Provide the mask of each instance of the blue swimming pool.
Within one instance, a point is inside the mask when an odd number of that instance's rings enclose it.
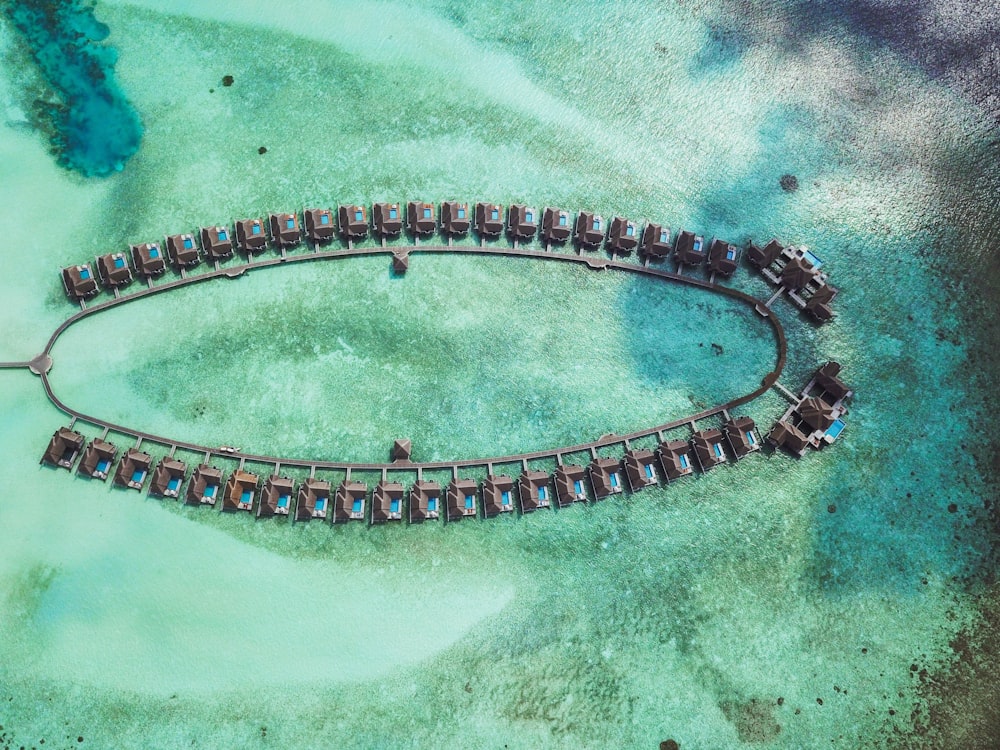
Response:
[[[287,508],[290,503],[290,495],[282,495],[278,497],[277,506],[279,508]]]
[[[358,513],[362,512],[363,508],[363,501],[360,499],[355,499],[352,504],[352,513]]]
[[[653,468],[651,464],[644,464],[644,470],[646,477],[652,479],[654,476],[654,472]]]
[[[204,492],[204,496],[210,498],[214,498],[218,488],[217,485],[210,485],[205,488]]]
[[[807,250],[802,253],[804,258],[812,265],[814,269],[819,269],[824,263],[815,255],[810,251]]]
[[[501,496],[502,504],[505,505],[511,505],[510,491],[503,491]]]
[[[583,489],[582,482],[577,479],[574,483],[574,490],[576,494],[583,494]]]
[[[438,498],[428,498],[428,512],[436,512],[438,504]]]
[[[324,225],[328,225],[330,222],[330,217],[328,213],[324,213],[320,215],[320,224]]]
[[[168,481],[167,488],[170,491],[177,491],[181,483],[181,479],[178,477],[173,477]]]
[[[87,268],[82,268],[79,272],[80,278],[85,280],[90,278],[91,276],[90,270]]]
[[[617,488],[619,485],[619,478],[617,472],[612,472],[610,476],[610,483],[613,488]]]
[[[261,232],[261,227],[259,224],[255,223],[254,225],[253,223],[251,230],[251,234],[255,236],[260,234]]]
[[[125,260],[121,257],[116,257],[113,262],[114,268],[119,269],[123,268],[125,265]]]
[[[400,502],[397,498],[390,501],[390,513],[398,513],[400,509]]]
[[[155,259],[159,258],[160,256],[159,250],[156,246],[152,246],[149,250],[149,254],[150,258]]]
[[[185,237],[183,240],[183,245],[184,249],[192,249],[194,245],[193,244],[193,239],[189,237]]]
[[[472,509],[474,506],[474,495],[466,495],[464,501],[464,505],[465,509]]]
[[[106,473],[110,465],[110,461],[106,459],[101,459],[97,464],[96,471],[100,473]]]
[[[136,483],[142,483],[144,479],[145,475],[145,471],[141,470],[137,470],[132,473],[131,482]]]
[[[294,229],[296,223],[294,218],[288,218],[286,221],[286,228],[289,229]]]
[[[242,492],[240,502],[242,504],[248,504],[252,502],[252,492],[247,490]]]
[[[228,238],[227,230],[221,228],[218,232],[218,237],[220,241],[226,241]]]
[[[318,511],[322,511],[325,510],[326,504],[326,498],[317,498],[315,505],[315,509]]]
[[[543,486],[538,488],[538,497],[540,501],[546,499],[547,495],[547,488]]]
[[[827,430],[826,435],[827,436],[834,440],[837,439],[847,424],[842,419],[836,419],[833,423]]]

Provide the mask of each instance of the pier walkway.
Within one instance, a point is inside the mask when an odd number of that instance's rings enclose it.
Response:
[[[133,438],[140,444],[149,442],[161,445],[171,450],[182,449],[204,454],[206,462],[212,456],[250,462],[317,469],[345,470],[349,478],[351,470],[398,471],[417,471],[449,468],[455,477],[462,467],[487,467],[491,474],[494,464],[520,463],[525,469],[529,461],[552,458],[561,465],[563,455],[587,451],[596,457],[598,448],[622,444],[628,447],[630,441],[654,435],[662,439],[663,432],[717,415],[726,415],[730,410],[758,398],[777,384],[786,362],[787,342],[781,322],[765,301],[740,291],[703,279],[642,264],[604,257],[519,247],[421,244],[407,246],[395,244],[388,246],[318,249],[310,252],[255,259],[251,256],[246,263],[226,266],[216,265],[214,269],[161,282],[150,282],[147,287],[88,306],[81,303],[81,310],[67,319],[53,332],[41,354],[29,362],[0,363],[3,368],[29,368],[40,377],[47,397],[57,408],[71,417],[74,423],[78,421]],[[594,441],[527,453],[436,462],[359,463],[262,455],[186,442],[138,430],[83,413],[64,403],[54,392],[48,376],[52,364],[51,350],[62,333],[79,321],[104,310],[174,289],[221,278],[235,279],[252,270],[298,263],[358,256],[382,255],[400,257],[415,254],[483,255],[527,258],[585,265],[594,270],[611,269],[687,285],[718,293],[748,305],[751,312],[767,320],[774,334],[777,354],[774,366],[756,390],[727,402],[671,421],[624,435],[605,435]]]

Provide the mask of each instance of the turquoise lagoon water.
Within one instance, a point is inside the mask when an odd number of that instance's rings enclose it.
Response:
[[[560,205],[659,221],[740,243],[773,235],[810,246],[842,289],[835,322],[817,329],[779,302],[791,346],[784,382],[797,388],[819,362],[837,358],[857,395],[838,444],[798,461],[776,453],[591,507],[476,522],[373,528],[266,522],[156,500],[36,466],[47,437],[64,422],[27,371],[0,370],[4,486],[0,496],[0,742],[8,746],[83,747],[654,747],[671,738],[683,748],[990,746],[982,730],[953,743],[968,717],[947,709],[957,638],[976,631],[991,563],[995,463],[984,429],[995,412],[984,394],[996,375],[983,344],[997,325],[982,267],[997,236],[994,123],[962,93],[863,29],[828,18],[827,34],[803,34],[798,3],[763,5],[622,3],[583,10],[548,1],[501,9],[491,4],[219,3],[102,2],[95,9],[119,55],[114,74],[145,127],[141,147],[121,172],[97,181],[60,168],[25,113],[44,81],[12,27],[3,25],[1,192],[8,231],[0,262],[4,299],[0,360],[31,358],[72,307],[62,298],[56,268],[178,230],[305,204],[461,197]],[[691,290],[530,261],[415,256],[406,278],[390,278],[385,260],[363,259],[263,270],[105,312],[72,328],[56,347],[53,382],[71,405],[172,435],[320,456],[379,459],[403,429],[424,459],[526,449],[640,427],[748,389],[772,366],[771,334],[727,303]],[[765,428],[784,408],[772,393],[745,408]],[[762,295],[767,289],[744,268],[732,284]],[[782,191],[781,175],[796,174],[798,190]]]

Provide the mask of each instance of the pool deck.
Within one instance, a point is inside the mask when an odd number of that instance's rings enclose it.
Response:
[[[302,254],[276,256],[260,259],[248,258],[244,264],[222,266],[217,263],[211,270],[161,282],[94,304],[81,303],[81,310],[65,320],[51,335],[42,353],[29,362],[0,363],[0,367],[29,367],[41,380],[47,396],[56,407],[72,418],[72,425],[79,421],[142,441],[160,444],[173,452],[179,448],[204,454],[206,464],[211,456],[261,463],[316,469],[388,471],[435,469],[450,469],[456,477],[460,468],[483,466],[492,474],[494,464],[520,463],[525,469],[530,461],[553,458],[560,465],[564,455],[585,451],[596,457],[598,448],[619,445],[628,451],[631,441],[655,435],[661,442],[666,431],[718,415],[727,415],[728,411],[756,399],[777,385],[786,362],[787,342],[783,326],[775,313],[767,307],[766,302],[738,290],[690,275],[608,257],[525,248],[483,244],[479,246],[425,244],[405,246],[396,244],[387,246],[318,249]],[[415,254],[481,255],[528,258],[582,265],[597,271],[612,269],[691,286],[720,294],[748,305],[751,311],[769,321],[775,338],[776,356],[774,367],[764,378],[759,388],[732,400],[655,426],[622,435],[608,434],[586,443],[524,453],[436,462],[364,463],[271,456],[196,444],[138,430],[83,413],[64,403],[55,393],[47,375],[52,365],[51,350],[62,333],[79,321],[103,310],[174,289],[221,278],[235,279],[250,271],[281,265],[360,256],[384,255],[389,257]]]

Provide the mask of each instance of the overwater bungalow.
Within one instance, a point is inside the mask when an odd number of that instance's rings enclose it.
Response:
[[[218,498],[223,479],[221,471],[217,468],[203,463],[196,468],[188,484],[185,503],[197,505],[201,504],[213,505]]]
[[[750,263],[759,269],[767,268],[780,257],[784,249],[777,239],[772,239],[761,248],[751,242],[747,252],[747,256]]]
[[[171,457],[162,457],[152,474],[148,495],[159,497],[179,498],[180,488],[184,481],[186,473],[186,466],[184,462]]]
[[[561,507],[565,507],[575,502],[586,502],[587,498],[586,489],[584,484],[585,478],[585,472],[584,467],[577,465],[568,465],[562,464],[555,470],[554,479],[557,503]]]
[[[397,439],[394,442],[390,455],[392,462],[409,462],[412,450],[412,441],[409,439]]]
[[[779,421],[774,426],[766,438],[776,447],[783,448],[800,458],[808,450],[809,444],[807,436],[796,426],[786,421]]]
[[[85,476],[102,480],[106,480],[117,454],[117,448],[111,443],[99,438],[94,438],[88,445],[84,451],[78,467],[78,473]]]
[[[96,261],[99,277],[104,286],[111,289],[124,287],[131,283],[133,279],[131,270],[125,253],[112,253],[99,256]]]
[[[728,458],[723,446],[724,438],[722,431],[715,428],[696,431],[690,440],[702,471],[706,472],[712,468],[726,462]]]
[[[656,454],[659,459],[662,470],[668,480],[675,480],[693,473],[695,462],[694,452],[689,442],[684,440],[671,440],[661,442],[656,450]]]
[[[641,242],[641,253],[643,257],[655,262],[666,259],[669,255],[671,250],[670,237],[671,233],[669,228],[655,223],[647,223],[643,231]]]
[[[257,491],[259,479],[257,475],[239,469],[233,471],[226,483],[221,510],[226,511],[237,511],[241,510],[252,511],[254,497]]]
[[[626,255],[631,253],[638,243],[639,235],[638,227],[634,221],[617,216],[610,221],[606,243],[606,247],[611,253]]]
[[[657,476],[655,470],[656,457],[652,450],[645,449],[633,449],[627,451],[624,456],[624,468],[631,490],[635,492],[645,487],[657,484]]]
[[[297,499],[295,514],[295,521],[309,520],[313,518],[325,519],[329,511],[331,492],[331,482],[312,477],[305,480],[300,486]]]
[[[723,427],[726,439],[736,459],[738,460],[749,454],[761,450],[761,441],[757,432],[755,423],[750,417],[744,416],[728,420]]]
[[[363,238],[367,236],[368,230],[368,224],[367,211],[364,206],[356,205],[340,205],[338,209],[339,229],[341,236],[346,239],[351,240]]]
[[[167,236],[165,242],[169,259],[176,269],[196,267],[200,262],[199,250],[193,234],[188,233]]]
[[[385,480],[380,480],[374,490],[372,500],[371,523],[377,523],[402,520],[404,488],[401,483]]]
[[[533,470],[525,470],[518,479],[518,492],[522,513],[532,512],[538,508],[549,507],[551,503],[549,484],[549,475],[543,471]]]
[[[709,271],[726,276],[731,276],[737,269],[739,265],[740,253],[736,246],[715,237],[711,242],[708,255]]]
[[[338,487],[335,495],[332,522],[339,523],[354,520],[365,520],[365,507],[367,492],[367,485],[361,482],[344,480]]]
[[[688,265],[689,266],[697,266],[702,262],[705,256],[703,238],[687,230],[681,230],[675,240],[674,259],[678,266]]]
[[[812,393],[820,398],[832,407],[839,407],[843,401],[852,397],[853,393],[839,377],[841,366],[836,361],[830,361],[819,367],[814,376]]]
[[[89,264],[80,264],[63,268],[61,273],[64,289],[68,297],[77,301],[90,298],[97,294],[98,290],[97,280]]]
[[[147,453],[136,448],[131,448],[124,453],[113,478],[113,485],[120,487],[141,490],[148,475],[152,462],[152,457]]]
[[[477,484],[474,480],[453,478],[448,485],[446,494],[447,500],[447,517],[449,521],[457,520],[467,517],[476,517],[476,504]]]
[[[278,249],[292,247],[301,243],[301,230],[297,213],[271,213],[268,218],[272,244]]]
[[[295,481],[289,477],[273,474],[268,477],[261,490],[256,514],[258,518],[280,515],[288,516],[290,512],[293,498],[295,493]]]
[[[418,480],[412,487],[409,494],[409,523],[416,523],[439,518],[442,501],[441,485],[436,481]]]
[[[82,434],[63,426],[54,433],[39,463],[67,469],[71,469],[83,448],[85,440]]]
[[[410,201],[407,205],[407,230],[412,234],[416,236],[424,236],[432,234],[437,230],[435,204],[415,201]]]
[[[613,458],[594,458],[588,467],[588,471],[596,500],[601,500],[622,492],[624,488],[624,483],[622,477],[624,472],[621,461]]]
[[[538,213],[536,209],[522,204],[512,204],[508,212],[508,234],[513,238],[519,240],[529,240],[535,236],[538,226]]]
[[[788,260],[782,270],[780,276],[780,283],[786,290],[793,291],[797,291],[806,287],[813,279],[816,272],[811,263],[803,257],[797,255]]]
[[[446,235],[453,236],[465,235],[469,231],[470,225],[470,211],[467,203],[462,203],[451,201],[442,202],[441,211],[441,226],[442,230]]]
[[[838,290],[827,283],[822,283],[805,302],[805,309],[813,318],[819,322],[826,322],[832,318],[834,314],[830,304],[837,294]]]
[[[579,248],[592,249],[599,247],[604,238],[605,225],[602,217],[592,212],[583,211],[578,214],[575,227],[574,239]]]
[[[159,243],[144,243],[130,246],[132,261],[134,267],[139,274],[147,278],[162,275],[166,269],[166,259]]]
[[[200,236],[203,253],[209,262],[218,262],[232,257],[234,252],[234,245],[231,230],[227,227],[219,226],[201,228]]]
[[[403,217],[401,209],[398,203],[374,203],[372,212],[374,234],[379,237],[394,237],[401,233],[403,225]]]
[[[512,511],[514,506],[513,495],[514,481],[510,476],[489,474],[483,484],[482,493],[483,513],[485,518],[491,518],[503,513]]]
[[[568,211],[554,207],[545,207],[543,214],[541,232],[541,239],[547,244],[564,242],[568,240],[572,231],[572,219]]]
[[[475,228],[477,233],[482,237],[497,237],[501,235],[503,231],[503,206],[499,204],[480,202],[475,206]]]
[[[800,425],[805,428],[801,430],[806,434],[814,432],[824,432],[835,422],[836,416],[833,408],[819,397],[812,396],[803,399],[798,405],[795,411]]]
[[[242,253],[249,256],[263,252],[267,246],[267,234],[264,220],[258,217],[239,220],[235,221],[236,243]],[[281,248],[280,239],[280,234],[274,236],[274,241],[277,247]]]
[[[391,264],[393,273],[400,275],[405,274],[409,266],[409,254],[406,250],[399,252],[394,252],[392,258]]]
[[[335,225],[333,213],[329,208],[312,208],[303,210],[304,223],[307,239],[315,245],[322,245],[331,242],[335,233]]]

